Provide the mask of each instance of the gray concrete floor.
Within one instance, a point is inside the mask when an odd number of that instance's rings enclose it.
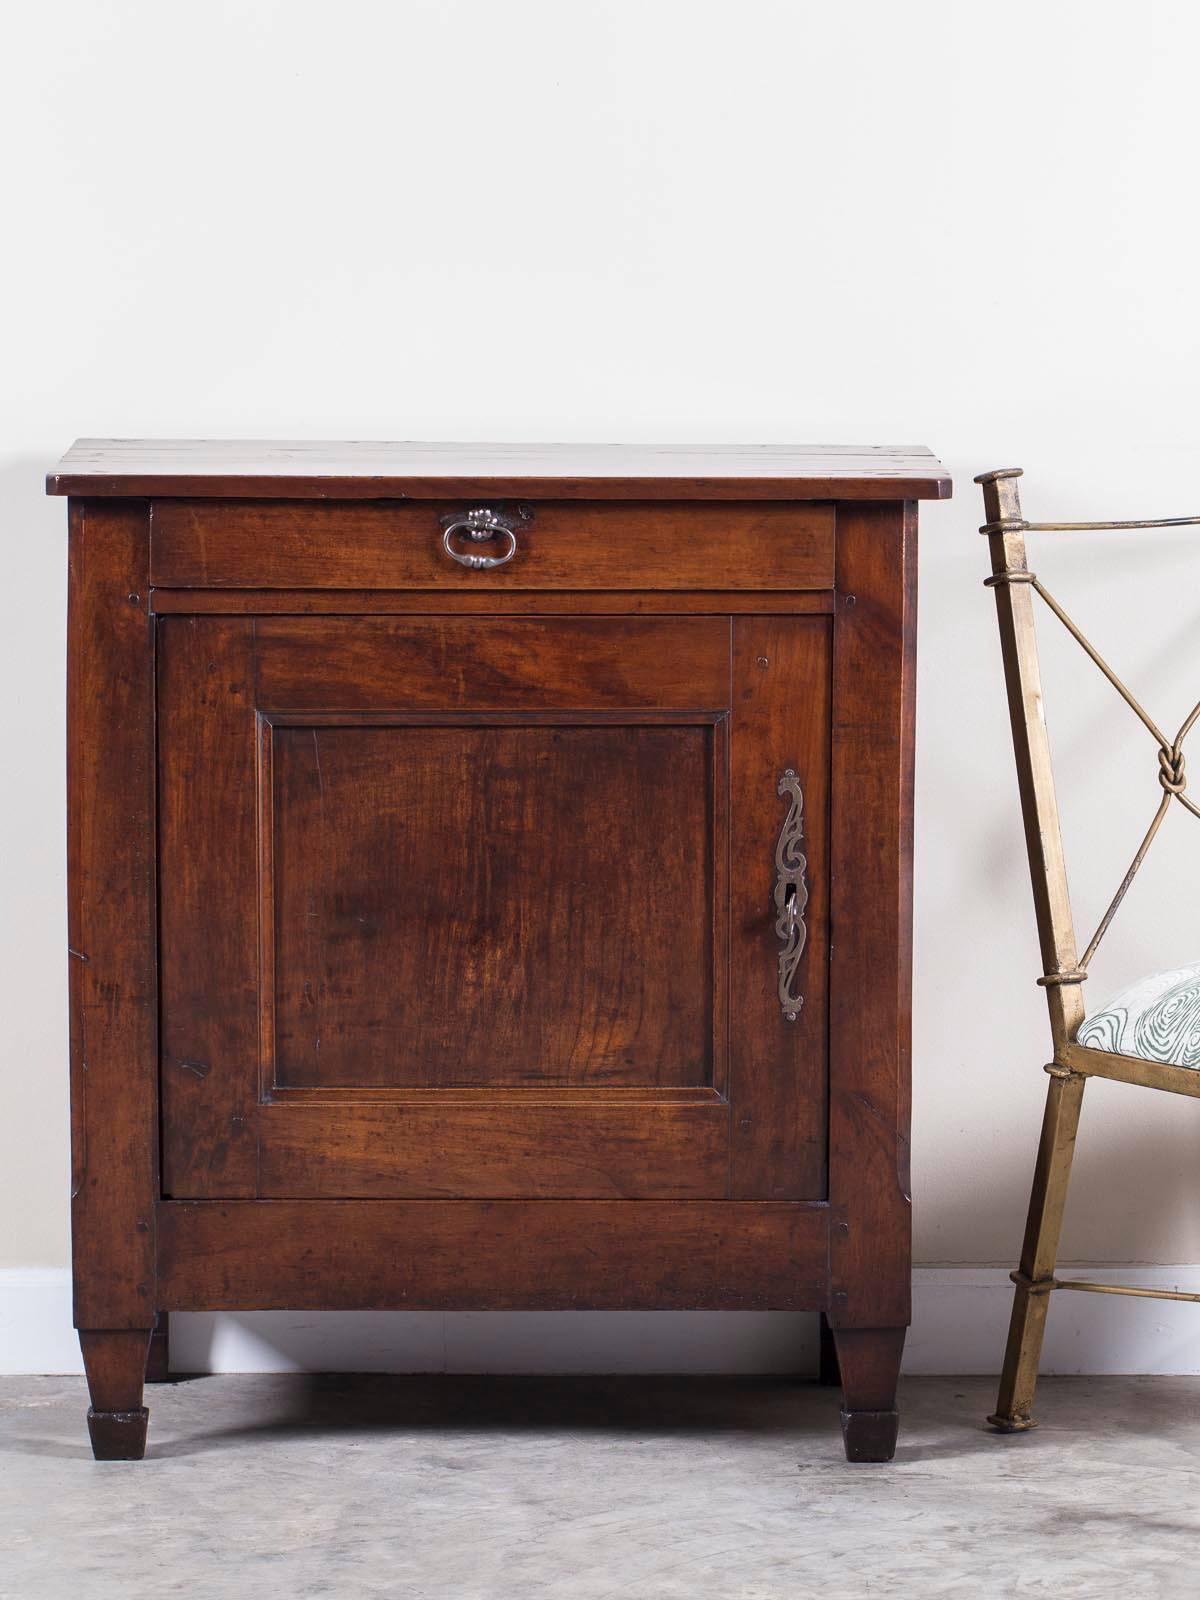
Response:
[[[141,1463],[93,1464],[87,1449],[82,1379],[0,1378],[0,1596],[5,1600],[163,1600],[395,1597],[512,1600],[770,1600],[1022,1596],[1200,1597],[1200,1379],[1045,1379],[1037,1433],[1000,1439],[981,1427],[994,1393],[990,1379],[917,1379],[904,1385],[900,1452],[891,1467],[848,1466],[841,1457],[837,1392],[774,1380],[223,1377],[152,1387],[148,1459]]]

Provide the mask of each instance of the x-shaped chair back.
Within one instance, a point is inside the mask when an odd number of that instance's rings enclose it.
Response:
[[[1022,518],[1018,486],[1021,469],[1011,468],[981,474],[986,520],[979,531],[988,538],[992,573],[986,581],[995,596],[1043,969],[1037,981],[1046,991],[1053,1047],[1049,1085],[1020,1267],[1012,1276],[1016,1289],[997,1410],[989,1420],[1001,1432],[1023,1431],[1034,1426],[1031,1411],[1050,1295],[1060,1289],[1200,1301],[1200,1295],[1057,1279],[1055,1267],[1083,1091],[1088,1077],[1098,1076],[1200,1097],[1200,1073],[1195,1066],[1090,1046],[1078,1038],[1087,1020],[1081,991],[1091,962],[1173,803],[1200,817],[1200,809],[1188,794],[1184,742],[1200,716],[1198,702],[1173,738],[1167,736],[1028,566],[1025,535],[1034,532],[1170,527],[1200,523],[1200,517],[1129,521],[1033,523]],[[1157,744],[1160,797],[1153,819],[1082,957],[1077,952],[1042,695],[1034,616],[1035,596],[1046,604],[1137,716]]]

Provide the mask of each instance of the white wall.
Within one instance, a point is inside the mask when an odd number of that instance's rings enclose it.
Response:
[[[0,140],[5,157],[0,492],[5,841],[0,860],[0,1268],[56,1268],[68,1255],[62,754],[64,507],[41,497],[41,474],[74,435],[928,441],[956,471],[957,499],[923,511],[914,1140],[918,1253],[922,1263],[1008,1263],[1016,1249],[1044,1083],[1046,1035],[999,671],[974,471],[1022,463],[1028,515],[1129,516],[1197,511],[1196,99],[1200,12],[1184,0],[857,3],[679,0],[341,0],[243,0],[186,7],[157,0],[47,0],[7,12]],[[1200,1107],[1105,1084],[1089,1092],[1065,1251],[1089,1262],[1200,1263]],[[1200,691],[1194,650],[1200,558],[1193,539],[1114,538],[1084,554],[1063,535],[1033,553],[1152,707],[1174,727]],[[1096,918],[1158,799],[1153,748],[1127,711],[1055,642],[1048,664],[1051,721],[1065,769],[1084,779],[1066,808],[1081,921]],[[1194,895],[1200,829],[1178,812],[1098,964],[1088,998],[1143,970],[1200,956]]]

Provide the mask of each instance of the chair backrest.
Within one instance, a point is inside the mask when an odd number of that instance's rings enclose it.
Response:
[[[1081,991],[1091,961],[1174,800],[1200,818],[1200,810],[1187,795],[1183,742],[1200,715],[1198,702],[1172,740],[1163,732],[1027,565],[1025,534],[1030,531],[1082,531],[1179,526],[1200,523],[1200,517],[1129,521],[1033,523],[1022,518],[1018,485],[1023,470],[1010,467],[982,474],[974,480],[982,485],[986,520],[980,532],[988,537],[993,575],[985,581],[995,592],[1017,770],[1043,967],[1038,983],[1045,988],[1055,1050],[1071,1041],[1086,1015]],[[1034,617],[1034,595],[1041,598],[1138,717],[1157,744],[1161,798],[1154,817],[1096,931],[1081,957],[1077,950],[1043,702]]]

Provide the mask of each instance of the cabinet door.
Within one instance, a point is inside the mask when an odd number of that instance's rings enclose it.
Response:
[[[159,619],[160,955],[164,1191],[173,1197],[821,1197],[824,1190],[829,640],[826,617],[490,618],[173,617]],[[781,1005],[776,851],[797,803],[780,778],[789,767],[804,787],[806,885],[791,864],[807,941],[791,986],[805,998],[794,1022]]]

